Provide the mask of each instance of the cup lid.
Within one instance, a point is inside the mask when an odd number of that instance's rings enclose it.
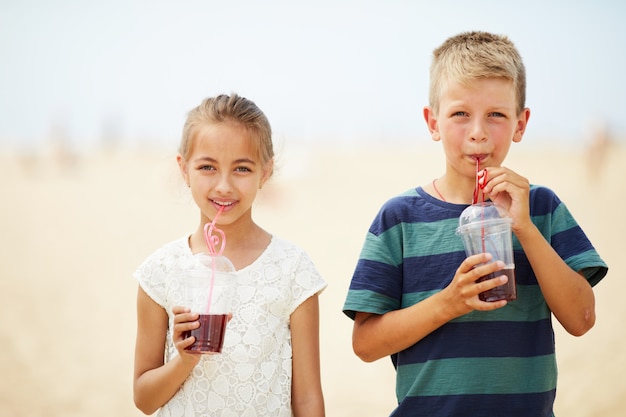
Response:
[[[232,263],[227,257],[220,255],[213,255],[207,252],[203,252],[194,255],[194,260],[204,267],[211,269],[215,268],[215,271],[226,272],[236,272],[235,268]]]
[[[461,214],[459,218],[459,227],[474,223],[496,220],[506,219],[510,221],[508,214],[505,209],[492,202],[484,202],[482,203],[472,204],[465,209]]]

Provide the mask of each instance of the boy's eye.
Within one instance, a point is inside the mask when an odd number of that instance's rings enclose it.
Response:
[[[492,112],[491,115],[493,117],[506,117],[503,113],[497,112]]]
[[[453,117],[458,116],[466,116],[467,114],[466,112],[462,111],[457,111],[452,114]]]

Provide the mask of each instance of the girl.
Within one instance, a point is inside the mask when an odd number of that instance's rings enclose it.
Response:
[[[306,253],[292,244],[274,236],[257,225],[252,218],[252,205],[258,192],[273,173],[273,150],[270,125],[265,115],[252,101],[235,94],[206,99],[188,114],[177,159],[182,175],[200,211],[200,222],[195,232],[166,245],[147,258],[134,275],[138,281],[137,314],[138,322],[134,374],[134,398],[136,406],[148,415],[160,408],[158,416],[324,416],[324,405],[320,379],[318,294],[326,285]],[[204,226],[219,214],[217,224],[225,234],[227,242],[223,254],[235,265],[238,292],[233,301],[233,315],[228,324],[222,354],[200,355],[184,350],[196,339],[183,336],[185,332],[199,327],[198,314],[171,301],[179,298],[182,267],[196,254],[209,251],[204,235]]]

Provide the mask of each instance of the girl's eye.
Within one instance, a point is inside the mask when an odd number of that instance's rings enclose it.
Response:
[[[215,170],[215,168],[211,165],[202,165],[197,169],[202,170]]]
[[[237,172],[251,172],[251,169],[247,167],[243,166],[239,167],[238,167],[234,170]]]

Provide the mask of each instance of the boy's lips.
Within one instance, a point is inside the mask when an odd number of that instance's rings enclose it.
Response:
[[[470,155],[470,157],[475,163],[477,161],[481,163],[485,161],[487,157],[487,155],[485,154],[474,154]]]

